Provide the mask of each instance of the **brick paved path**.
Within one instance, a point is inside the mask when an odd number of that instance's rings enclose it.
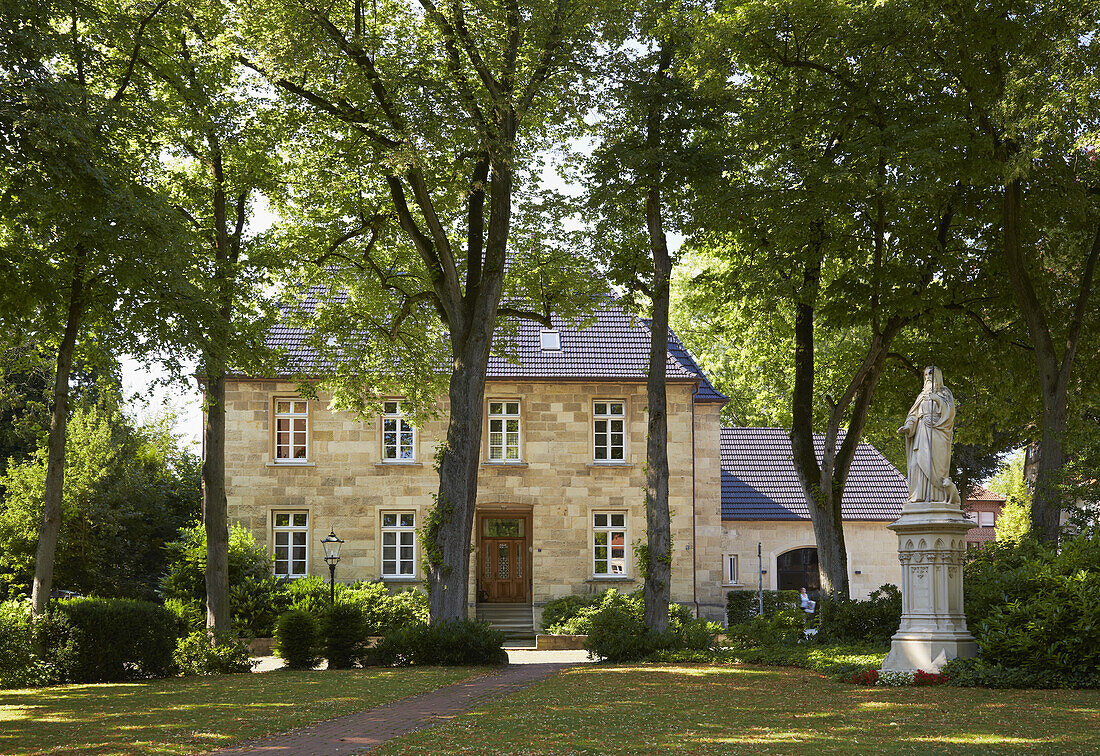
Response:
[[[539,663],[507,666],[500,671],[357,713],[321,722],[287,733],[245,743],[237,747],[215,752],[210,756],[227,756],[245,754],[252,756],[326,756],[330,754],[350,754],[369,750],[395,737],[446,722],[460,714],[490,700],[509,694],[573,665],[566,663]]]

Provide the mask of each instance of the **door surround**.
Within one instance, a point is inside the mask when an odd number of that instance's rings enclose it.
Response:
[[[476,595],[478,604],[507,603],[531,603],[533,586],[531,573],[532,561],[532,507],[501,503],[480,506],[475,510],[476,576]],[[491,542],[498,545],[512,543],[519,549],[521,561],[518,565],[509,565],[509,572],[513,574],[516,566],[522,570],[522,578],[512,578],[505,587],[496,577],[498,565],[495,558],[489,567],[493,568],[493,578],[486,578],[487,556],[486,548]],[[486,536],[486,520],[521,520],[522,535],[517,537],[503,536]],[[502,597],[496,595],[503,586],[509,595]]]

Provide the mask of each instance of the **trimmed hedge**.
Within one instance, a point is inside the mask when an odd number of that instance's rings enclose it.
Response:
[[[187,630],[177,616],[159,604],[128,599],[77,598],[52,602],[46,616],[39,621],[40,640],[51,663],[55,664],[62,680],[70,682],[108,682],[166,676],[175,672],[173,656],[179,637]]]
[[[819,624],[818,640],[826,642],[849,643],[866,643],[889,644],[891,637],[899,630],[902,602],[901,591],[893,584],[885,584],[871,593],[867,600],[848,600],[825,598],[818,604]]]
[[[275,632],[276,645],[275,653],[284,660],[290,669],[313,669],[321,659],[318,653],[319,639],[318,624],[313,614],[300,610],[290,610],[279,617]]]
[[[324,654],[328,662],[328,669],[349,669],[359,663],[364,651],[366,639],[364,613],[358,605],[351,603],[338,603],[325,610],[320,619],[320,636]]]
[[[758,612],[758,591],[740,590],[727,592],[727,624],[736,625],[750,621]],[[763,613],[766,617],[785,610],[800,610],[800,592],[791,590],[778,591],[767,590],[763,592]]]
[[[418,624],[390,631],[370,652],[374,663],[385,666],[430,665],[469,665],[502,664],[507,662],[507,655],[503,648],[504,634],[491,628],[488,622],[467,619],[459,620],[445,620],[431,624]]]

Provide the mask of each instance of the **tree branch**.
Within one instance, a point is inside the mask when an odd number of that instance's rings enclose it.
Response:
[[[110,101],[117,102],[121,99],[131,80],[141,47],[143,34],[147,26],[161,9],[167,4],[168,0],[161,0],[147,16],[143,17],[138,26],[135,36],[135,45],[118,88]]]
[[[500,317],[510,317],[532,321],[543,325],[547,328],[552,328],[553,326],[549,313],[538,313],[533,311],[509,307],[499,307],[496,314]]]

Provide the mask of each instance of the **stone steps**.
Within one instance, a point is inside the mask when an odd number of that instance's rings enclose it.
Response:
[[[487,621],[496,629],[504,633],[506,638],[510,640],[521,638],[528,639],[533,639],[535,635],[532,617],[532,608],[530,604],[479,604],[476,611],[476,615],[479,620]]]

